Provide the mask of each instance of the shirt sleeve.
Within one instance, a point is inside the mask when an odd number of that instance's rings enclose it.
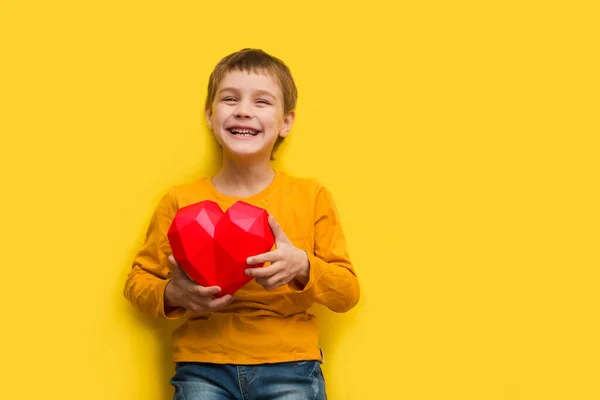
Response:
[[[360,293],[358,280],[348,253],[346,240],[341,225],[339,215],[330,192],[325,188],[321,186],[316,199],[314,217],[314,252],[307,251],[310,268],[308,283],[303,288],[297,281],[292,281],[289,285],[292,290],[298,292],[309,292],[314,301],[327,307],[335,312],[346,312],[353,308],[359,301]]]
[[[143,245],[134,257],[133,264],[125,283],[124,295],[138,311],[157,317],[163,317],[169,319],[176,319],[184,315],[185,309],[181,308],[165,310],[164,295],[165,289],[170,280],[171,271],[168,259],[170,252],[170,246],[167,235],[171,223],[177,211],[177,204],[173,187],[168,192],[160,201],[153,214],[147,230]]]

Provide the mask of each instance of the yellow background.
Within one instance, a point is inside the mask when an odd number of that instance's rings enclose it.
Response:
[[[3,255],[0,399],[167,399],[171,395],[168,335],[173,326],[137,315],[122,296],[122,287],[134,253],[140,245],[153,208],[169,186],[215,172],[216,151],[201,114],[208,75],[219,58],[243,47],[260,47],[288,62],[300,88],[297,124],[278,155],[277,166],[299,176],[315,176],[329,187],[337,201],[362,286],[362,300],[356,309],[342,316],[320,310],[329,399],[485,400],[600,399],[599,244],[599,13],[593,2],[456,1],[278,2],[3,1],[0,7],[1,93],[2,249]]]

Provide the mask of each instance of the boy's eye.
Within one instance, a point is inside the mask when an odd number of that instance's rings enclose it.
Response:
[[[257,100],[257,103],[269,105],[270,103],[266,100],[262,99],[258,99],[260,100]]]
[[[226,97],[222,99],[222,101],[229,102],[235,101],[237,100],[233,97]]]

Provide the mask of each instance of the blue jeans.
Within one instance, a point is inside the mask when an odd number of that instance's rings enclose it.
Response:
[[[175,389],[174,400],[326,400],[325,384],[319,361],[301,361],[270,364],[252,365],[240,365],[199,363],[191,362],[178,362],[171,383]]]

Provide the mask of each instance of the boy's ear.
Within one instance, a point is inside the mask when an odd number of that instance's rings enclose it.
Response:
[[[279,136],[282,137],[286,137],[289,133],[292,128],[293,125],[295,120],[295,111],[290,111],[283,121]]]
[[[206,110],[205,108],[205,117],[210,131],[211,129],[212,131],[212,110],[211,108],[207,108]]]

